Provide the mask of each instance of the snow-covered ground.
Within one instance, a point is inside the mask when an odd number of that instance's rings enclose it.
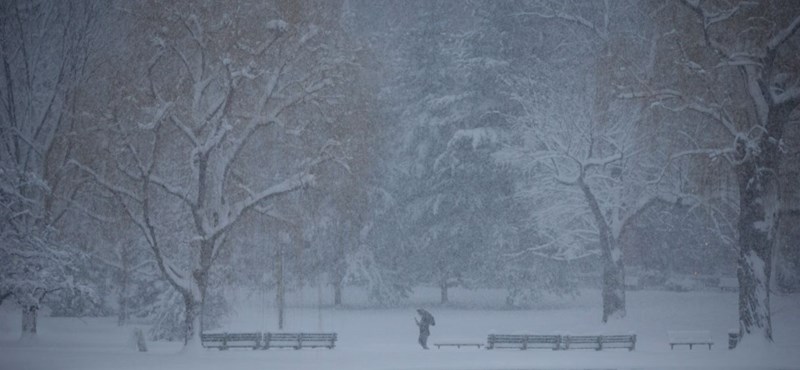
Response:
[[[502,293],[487,291],[470,292],[456,290],[452,292],[453,306],[445,307],[425,303],[434,301],[436,291],[421,289],[407,308],[382,310],[353,307],[345,309],[317,308],[315,292],[295,296],[288,302],[298,307],[286,311],[287,331],[334,331],[340,334],[336,349],[270,350],[266,351],[236,350],[223,351],[209,350],[199,354],[181,354],[179,343],[149,342],[149,353],[137,353],[130,340],[132,327],[117,328],[114,318],[92,319],[40,317],[38,343],[19,343],[19,315],[9,304],[0,309],[0,369],[94,370],[117,369],[230,370],[239,369],[613,369],[800,369],[800,295],[773,297],[773,321],[776,343],[769,348],[728,351],[727,331],[736,326],[736,293],[702,292],[678,293],[655,291],[628,292],[628,317],[604,325],[600,323],[599,292],[590,290],[573,299],[552,299],[531,310],[506,310],[493,308],[493,302],[501,302]],[[638,339],[636,351],[618,350],[573,350],[567,351],[453,348],[424,351],[416,344],[417,329],[413,321],[415,305],[423,305],[437,317],[429,343],[453,340],[484,343],[489,333],[568,333],[572,334],[617,333],[637,333]],[[221,330],[276,330],[275,308],[263,297],[241,295],[236,311]],[[715,344],[711,351],[703,347],[671,349],[667,343],[667,330],[710,330]],[[363,298],[356,295],[346,296],[353,302]]]

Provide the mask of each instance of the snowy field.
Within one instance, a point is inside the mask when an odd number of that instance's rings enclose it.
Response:
[[[453,305],[446,307],[425,303],[435,301],[436,291],[419,290],[407,308],[382,310],[353,307],[342,309],[318,308],[316,292],[295,295],[288,303],[299,307],[289,308],[286,315],[287,331],[335,331],[340,335],[335,350],[319,349],[255,351],[251,350],[207,351],[197,354],[183,354],[179,343],[148,342],[149,353],[136,353],[130,340],[132,327],[117,328],[114,318],[93,319],[40,317],[38,343],[19,344],[19,315],[9,304],[0,309],[0,369],[94,370],[117,369],[227,370],[244,369],[610,369],[800,369],[800,295],[773,297],[775,343],[771,348],[728,351],[727,331],[737,325],[736,293],[701,292],[677,293],[658,291],[628,292],[628,317],[605,325],[600,324],[599,291],[587,290],[575,299],[552,299],[531,310],[505,310],[491,307],[502,301],[502,292],[452,290]],[[576,350],[564,351],[536,350],[434,349],[423,352],[416,343],[417,331],[413,318],[415,305],[424,305],[437,317],[428,344],[447,341],[485,342],[489,333],[542,333],[594,334],[637,333],[638,339],[636,351],[618,350]],[[265,297],[240,296],[236,311],[221,330],[275,330],[275,308]],[[716,343],[712,350],[700,347],[670,350],[667,340],[667,330],[710,330]],[[363,297],[348,295],[349,301],[360,301]]]

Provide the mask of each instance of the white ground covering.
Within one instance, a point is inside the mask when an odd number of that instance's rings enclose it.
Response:
[[[552,300],[533,310],[513,310],[491,309],[492,302],[501,302],[502,293],[453,291],[454,306],[449,308],[424,303],[434,301],[436,290],[421,290],[408,308],[383,310],[359,308],[335,309],[315,307],[316,292],[297,295],[288,303],[309,306],[305,308],[290,308],[287,314],[287,331],[336,331],[340,336],[335,350],[319,349],[255,351],[251,350],[207,351],[197,354],[182,354],[178,343],[149,342],[150,352],[138,354],[130,340],[132,327],[117,328],[114,318],[88,319],[40,317],[38,343],[19,343],[19,313],[10,304],[0,309],[0,369],[94,370],[119,369],[230,370],[239,369],[606,369],[800,369],[800,295],[773,297],[773,321],[776,343],[769,348],[727,351],[727,331],[737,326],[736,293],[701,292],[677,293],[654,291],[628,292],[628,314],[626,318],[604,325],[600,323],[599,291],[587,291],[574,300]],[[413,321],[415,305],[423,305],[435,315],[437,325],[433,327],[429,343],[457,340],[483,343],[489,333],[538,333],[597,334],[634,333],[638,335],[637,349],[632,352],[625,350],[577,350],[565,351],[456,348],[421,350],[416,343],[417,329]],[[275,330],[275,309],[262,297],[238,297],[237,311],[221,330]],[[709,330],[716,344],[711,351],[703,347],[669,350],[667,330]],[[477,308],[465,308],[465,301],[473,302]],[[357,296],[346,297],[358,301],[362,298]]]

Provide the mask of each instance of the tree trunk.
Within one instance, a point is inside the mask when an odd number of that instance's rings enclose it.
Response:
[[[128,314],[129,299],[128,295],[129,283],[131,273],[131,246],[127,243],[123,243],[121,246],[120,256],[121,261],[120,280],[120,288],[118,300],[118,326],[122,326],[126,324],[128,319],[129,313]]]
[[[185,311],[184,324],[184,342],[186,346],[191,342],[199,328],[198,324],[199,320],[200,308],[196,301],[190,296],[186,295],[184,298]]]
[[[285,298],[285,290],[283,264],[283,247],[280,243],[276,257],[276,280],[277,284],[276,289],[276,300],[278,311],[278,329],[281,330],[284,328],[284,320]]]
[[[448,291],[449,285],[448,287],[447,279],[443,279],[440,283],[440,303],[442,304],[446,304],[449,302]]]
[[[737,274],[739,282],[739,308],[740,338],[747,340],[747,335],[758,333],[768,341],[772,341],[772,333],[770,311],[770,283],[772,264],[772,252],[774,247],[779,204],[776,180],[773,174],[760,174],[759,164],[748,161],[737,169],[740,191],[740,204],[738,228],[739,240],[739,253]]]
[[[37,331],[37,318],[38,306],[34,305],[26,305],[22,307],[22,331],[21,335],[22,339],[31,338],[36,337]]]
[[[622,256],[622,252],[618,244],[612,233],[611,229],[600,208],[596,198],[589,187],[581,178],[577,181],[592,212],[599,231],[599,238],[602,255],[603,265],[602,288],[602,303],[603,309],[602,322],[605,323],[612,317],[625,317],[624,267]]]
[[[345,247],[348,243],[348,238],[349,232],[340,232],[335,240],[335,252],[332,271],[333,286],[334,292],[334,306],[339,308],[342,304],[342,293],[345,276],[347,272],[347,257]]]
[[[780,215],[779,172],[780,165],[782,135],[796,104],[786,103],[770,107],[764,133],[758,143],[758,151],[748,151],[747,144],[737,141],[737,151],[744,161],[735,168],[739,189],[739,219],[737,224],[740,251],[738,262],[737,276],[739,281],[739,303],[740,343],[747,344],[749,335],[758,333],[766,342],[773,342],[772,334],[770,304],[770,281],[772,273],[772,255],[776,242]]]
[[[278,329],[283,331],[284,325],[285,303],[285,294],[283,282],[279,282],[277,289],[276,296],[277,294],[276,300],[278,308]]]
[[[333,283],[334,289],[334,306],[339,308],[342,304],[342,284],[343,286],[341,279],[337,279],[337,281]]]
[[[120,288],[118,304],[119,305],[118,312],[118,326],[122,326],[126,324],[128,319],[129,314],[128,309],[129,304],[128,289],[128,282],[129,272],[126,264],[122,272],[122,278],[120,284]]]
[[[185,310],[185,317],[184,326],[185,330],[184,335],[185,340],[184,345],[183,352],[197,352],[203,349],[201,339],[201,332],[202,328],[201,321],[201,304],[195,298],[188,296],[184,296]]]
[[[118,319],[117,326],[124,326],[127,322],[129,317],[128,308],[128,300],[126,296],[127,292],[123,290],[120,292],[119,303]]]
[[[624,266],[621,258],[622,254],[619,247],[615,243],[607,248],[604,247],[603,258],[603,280],[602,287],[603,315],[602,322],[607,322],[609,318],[616,317],[625,317],[625,303],[624,274]],[[609,253],[604,252],[608,248]]]

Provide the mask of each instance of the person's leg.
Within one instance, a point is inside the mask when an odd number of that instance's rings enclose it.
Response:
[[[425,338],[423,333],[421,332],[419,335],[418,339],[418,343],[420,344],[422,348],[426,348],[426,338]]]
[[[427,341],[429,334],[425,333],[426,334],[421,335],[421,343],[424,349],[428,349],[427,342]]]

